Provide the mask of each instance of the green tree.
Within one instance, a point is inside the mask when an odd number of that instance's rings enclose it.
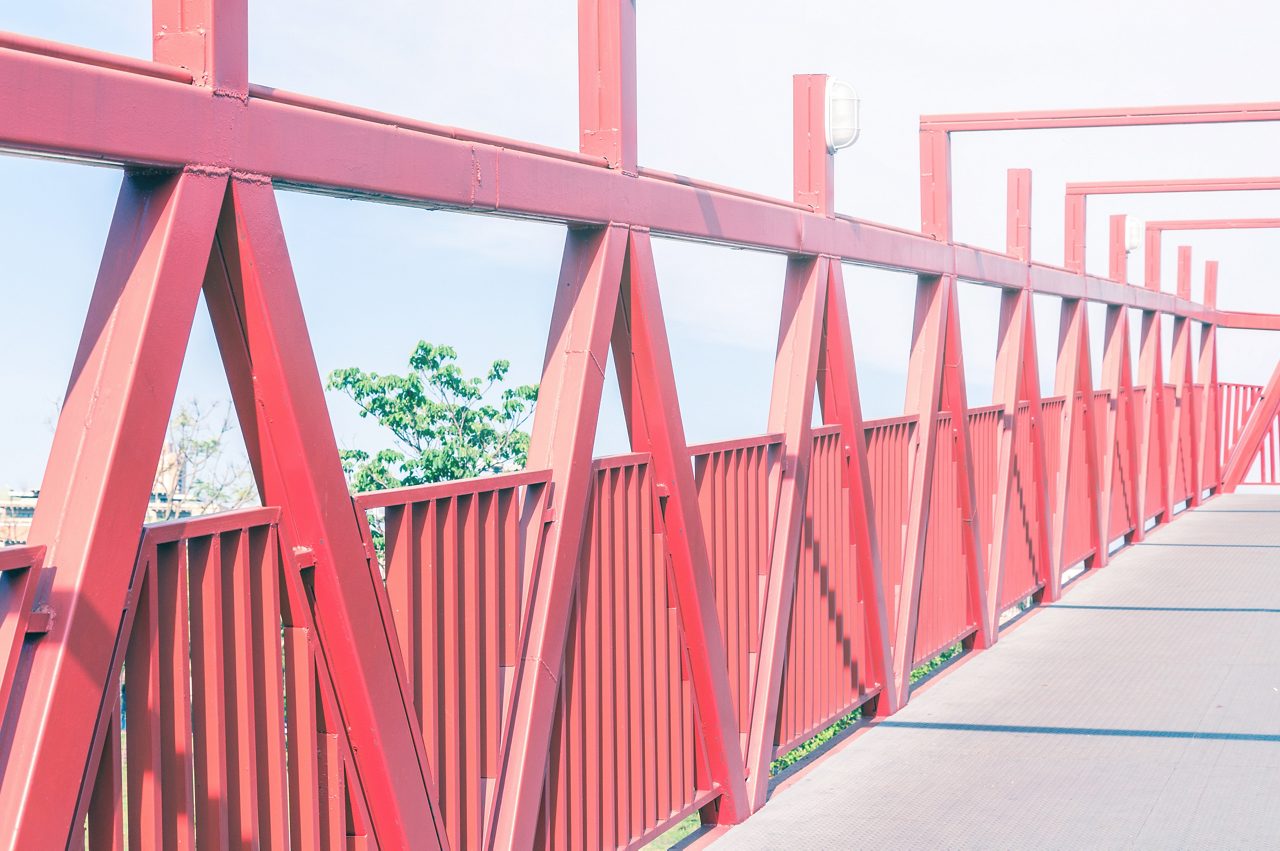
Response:
[[[383,375],[354,368],[337,369],[328,375],[327,386],[348,396],[359,406],[361,417],[371,417],[390,431],[394,445],[373,453],[358,449],[341,450],[343,466],[355,491],[366,491],[485,475],[524,467],[530,438],[521,428],[533,414],[538,385],[503,386],[511,364],[505,360],[495,360],[484,376],[466,377],[457,363],[457,353],[452,347],[420,341],[410,356],[408,373]]]

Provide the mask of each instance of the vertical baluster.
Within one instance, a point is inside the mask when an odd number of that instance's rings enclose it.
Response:
[[[288,724],[287,750],[290,810],[290,834],[293,851],[308,851],[321,846],[320,820],[321,816],[318,723],[314,669],[315,662],[308,629],[288,626],[284,631],[286,705]]]
[[[191,613],[192,717],[194,753],[197,838],[201,849],[230,849],[228,769],[226,755],[226,726],[223,684],[226,680],[223,625],[222,549],[214,536],[189,540],[187,548],[189,570]]]
[[[161,740],[160,652],[154,554],[149,554],[144,572],[135,578],[134,603],[136,610],[126,652],[123,725],[126,731],[126,755],[128,845],[131,851],[147,851],[162,847],[163,832],[162,827],[163,790]]]
[[[165,849],[191,849],[195,847],[194,803],[193,779],[194,767],[192,748],[190,645],[188,631],[187,555],[185,541],[157,546],[154,573],[157,584],[159,631],[160,744],[163,762],[164,790],[163,828]]]
[[[283,700],[283,662],[282,658],[278,550],[275,526],[259,526],[247,531],[247,571],[250,591],[254,696],[254,714],[259,825],[261,848],[284,850],[288,845],[288,818],[286,794],[284,705]]]
[[[87,846],[90,851],[124,851],[124,800],[121,731],[119,706],[117,702],[107,716],[104,740],[88,809],[87,822]],[[117,695],[119,691],[119,678],[113,678]]]

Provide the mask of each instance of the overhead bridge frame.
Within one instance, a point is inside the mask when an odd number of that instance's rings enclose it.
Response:
[[[921,119],[921,233],[836,214],[832,158],[823,143],[824,75],[794,78],[794,199],[776,199],[641,167],[637,149],[635,11],[633,0],[578,0],[580,151],[567,151],[334,103],[249,82],[247,0],[154,0],[152,61],[0,33],[0,150],[122,168],[125,174],[26,549],[2,553],[5,576],[26,579],[15,616],[44,626],[10,630],[3,693],[13,692],[0,745],[0,842],[12,849],[78,846],[85,821],[109,845],[121,842],[126,820],[134,843],[177,847],[216,823],[273,847],[330,835],[353,847],[526,847],[532,844],[640,844],[676,816],[665,814],[615,838],[591,810],[583,827],[550,804],[560,738],[576,630],[586,603],[613,604],[581,567],[602,482],[617,484],[613,505],[650,505],[637,546],[659,548],[676,651],[666,671],[687,685],[698,736],[694,806],[706,822],[736,823],[765,803],[781,719],[803,730],[784,705],[792,629],[815,628],[798,609],[801,565],[816,524],[812,482],[825,481],[846,501],[823,509],[846,545],[866,650],[857,707],[886,716],[909,700],[929,540],[945,498],[960,516],[948,529],[963,556],[955,592],[970,602],[963,640],[977,650],[996,642],[1019,498],[1036,507],[1030,548],[1047,565],[1034,593],[1053,601],[1073,559],[1103,567],[1112,541],[1113,476],[1159,468],[1159,488],[1130,488],[1126,537],[1140,540],[1147,521],[1172,519],[1177,471],[1194,471],[1191,505],[1220,486],[1212,400],[1199,417],[1190,360],[1190,323],[1202,322],[1200,387],[1214,399],[1216,327],[1280,328],[1277,316],[1227,313],[1190,297],[1190,253],[1180,265],[1177,292],[1087,273],[1071,242],[1063,268],[1030,259],[1030,172],[1010,172],[1008,245],[999,252],[953,242],[949,137],[954,132],[1280,120],[1278,103],[929,117]],[[352,502],[341,466],[274,194],[276,188],[560,223],[567,235],[524,477]],[[731,684],[713,550],[700,515],[707,467],[690,465],[651,247],[655,235],[787,255],[767,440],[706,450],[699,464],[761,462],[759,646]],[[420,655],[404,619],[426,586],[380,574],[364,511],[377,506],[408,520],[436,517],[457,535],[481,534],[459,503],[521,509],[501,526],[521,561],[524,609],[503,631],[510,680],[484,686],[501,720],[485,739],[426,742]],[[205,295],[265,512],[142,533],[146,506],[200,292]],[[847,262],[915,273],[918,283],[904,420],[883,427],[909,437],[906,460],[892,470],[904,492],[901,564],[886,564],[859,392],[842,267]],[[996,429],[994,519],[979,503],[956,285],[962,279],[1003,289],[994,407],[981,416]],[[233,672],[227,704],[206,688],[193,716],[236,733],[227,764],[192,755],[171,718],[191,675],[185,655],[182,581],[206,604],[192,619],[226,615],[226,658],[210,643],[198,664]],[[127,796],[119,783],[120,665],[135,688],[139,752],[201,779],[190,794],[212,802],[209,784],[227,784],[229,802],[197,814],[135,765]],[[1063,298],[1055,393],[1062,396],[1056,456],[1046,455],[1047,412],[1060,403],[1040,399],[1031,295]],[[473,708],[481,686],[467,674],[480,646],[459,638],[475,625],[451,605],[477,602],[474,575],[424,617],[454,624],[446,689]],[[634,456],[594,466],[591,455],[609,351],[613,351]],[[286,701],[315,722],[316,745],[299,753],[262,732],[280,717],[275,617],[283,627]],[[1136,424],[1126,310],[1143,311],[1144,417]],[[1086,301],[1108,307],[1102,392],[1092,388]],[[1175,317],[1175,417],[1164,415],[1159,316]],[[486,761],[483,793],[440,780],[449,771]],[[648,599],[644,629],[665,630]],[[825,425],[811,424],[816,398]]]

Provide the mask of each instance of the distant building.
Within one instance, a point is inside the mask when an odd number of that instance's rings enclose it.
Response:
[[[150,523],[222,510],[220,506],[196,502],[187,491],[187,469],[179,463],[177,454],[166,446],[158,469],[147,511],[145,522]],[[40,490],[19,490],[0,487],[0,545],[22,544],[27,541]]]

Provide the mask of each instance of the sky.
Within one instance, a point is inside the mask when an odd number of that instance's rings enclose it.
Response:
[[[923,113],[1273,100],[1280,6],[1244,0],[1217,2],[919,2],[640,0],[638,11],[639,160],[644,165],[789,199],[791,192],[791,74],[828,72],[857,86],[862,98],[862,137],[836,159],[836,207],[841,213],[911,229],[919,226],[917,120]],[[402,370],[417,339],[455,345],[467,370],[481,373],[494,358],[509,359],[515,382],[537,381],[563,242],[562,227],[279,192],[281,213],[320,369]],[[250,77],[254,82],[438,122],[566,148],[577,148],[575,3],[258,0],[250,5]],[[0,155],[0,342],[0,487],[38,487],[120,182],[118,170]],[[1033,260],[1062,263],[1063,187],[1067,181],[1280,175],[1280,126],[1251,125],[963,134],[952,146],[956,240],[1002,250],[1005,231],[1005,171],[1015,166],[1034,169]],[[658,239],[655,253],[686,432],[691,443],[761,433],[765,426],[785,260],[779,256]],[[898,273],[848,266],[846,276],[865,415],[878,418],[902,413],[915,278]],[[1192,245],[1198,297],[1206,258],[1220,260],[1219,306],[1280,312],[1280,232],[1166,234],[1163,287],[1172,290],[1177,244]],[[0,29],[148,58],[150,4],[138,1],[45,0],[0,8]],[[1106,273],[1106,217],[1121,212],[1146,219],[1280,216],[1280,192],[1095,197],[1089,204],[1089,271]],[[999,292],[962,283],[959,300],[970,405],[990,402]],[[184,365],[178,400],[224,401],[229,398],[207,316],[201,308]],[[1280,353],[1280,334],[1221,332],[1221,379],[1262,384]],[[339,445],[376,450],[387,439],[342,396],[329,399]],[[1043,392],[1051,394],[1058,319],[1055,299],[1036,297]],[[627,450],[616,391],[606,386],[597,453]],[[1095,366],[1100,357],[1101,311],[1091,312]],[[1130,275],[1141,277],[1140,257],[1133,256]]]

